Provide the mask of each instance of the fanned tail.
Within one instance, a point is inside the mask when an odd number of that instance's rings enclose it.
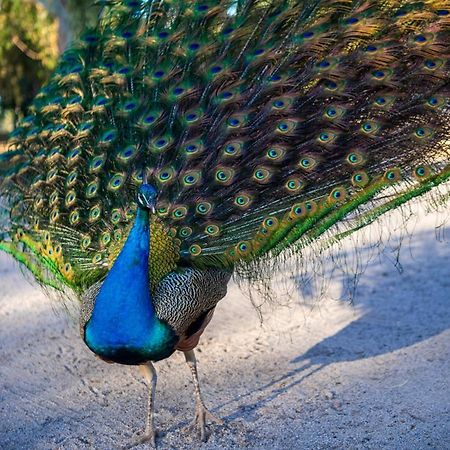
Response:
[[[200,267],[247,266],[257,279],[260,264],[273,262],[287,250],[297,251],[321,239],[327,243],[369,223],[383,213],[448,181],[450,160],[449,85],[450,14],[448,1],[323,1],[255,0],[223,1],[171,1],[105,0],[97,28],[87,31],[63,56],[56,72],[35,100],[30,113],[11,136],[9,153],[0,160],[0,173],[5,178],[1,191],[8,205],[8,221],[2,232],[2,245],[21,249],[20,255],[35,255],[46,268],[51,260],[57,277],[72,288],[81,292],[105,275],[125,240],[136,210],[135,195],[144,177],[158,188],[157,213],[151,225],[155,237],[150,266],[153,287],[165,273],[182,263]]]

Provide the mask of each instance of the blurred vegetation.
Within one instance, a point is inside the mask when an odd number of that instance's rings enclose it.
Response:
[[[0,0],[0,137],[10,131],[17,119],[26,114],[27,107],[55,67],[60,53],[71,40],[86,26],[94,25],[99,9],[93,5],[94,0]]]

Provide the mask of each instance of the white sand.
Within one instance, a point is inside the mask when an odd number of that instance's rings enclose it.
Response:
[[[193,415],[192,387],[188,371],[180,354],[156,365],[159,373],[156,422],[159,429],[158,443],[159,449],[217,449],[240,448],[289,449],[450,449],[450,230],[435,236],[436,214],[419,219],[412,239],[403,243],[402,258],[404,273],[399,274],[387,257],[372,262],[361,279],[354,306],[340,300],[342,284],[338,278],[333,279],[327,299],[317,302],[295,303],[266,314],[264,325],[260,326],[256,312],[235,286],[230,287],[229,297],[221,303],[199,347],[200,374],[207,405],[227,422],[225,426],[210,426],[211,435],[206,445],[182,430]],[[80,340],[76,326],[67,322],[63,314],[55,315],[52,303],[35,287],[26,282],[10,257],[0,255],[0,449],[113,449],[128,444],[134,431],[141,429],[144,421],[146,389],[136,368],[107,364],[96,359]]]

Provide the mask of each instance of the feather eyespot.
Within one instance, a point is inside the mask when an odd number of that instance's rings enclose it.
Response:
[[[178,97],[182,95],[185,91],[185,89],[181,87],[177,87],[172,90],[172,94],[176,97]]]
[[[89,172],[92,173],[98,173],[102,169],[106,162],[106,157],[102,155],[94,157],[90,162],[89,165]]]
[[[208,214],[211,212],[212,208],[212,204],[209,202],[204,201],[199,203],[196,206],[196,213],[203,216]]]
[[[304,203],[306,208],[307,214],[311,215],[315,213],[317,209],[317,204],[316,202],[312,200],[309,200]]]
[[[415,168],[413,172],[413,175],[416,179],[421,180],[428,178],[431,174],[431,169],[427,166],[419,166]]]
[[[299,162],[299,166],[303,169],[307,171],[310,171],[317,167],[318,163],[318,160],[311,156],[306,155],[301,158]]]
[[[365,160],[364,155],[358,151],[353,151],[346,156],[346,161],[353,166],[357,166],[363,164],[364,164]]]
[[[215,174],[215,178],[216,182],[217,182],[224,185],[229,185],[233,181],[234,175],[234,170],[230,168],[221,167],[216,170]]]
[[[189,251],[190,255],[195,256],[193,257],[198,256],[201,254],[202,250],[201,246],[197,244],[194,244],[189,247]]]
[[[443,65],[443,61],[440,59],[426,59],[423,64],[425,69],[429,71],[434,71],[438,69]]]
[[[215,65],[210,68],[210,72],[214,75],[216,75],[220,73],[223,69],[223,67],[219,65]]]
[[[156,209],[157,215],[160,217],[167,217],[167,216],[169,212],[169,206],[167,203],[163,202],[158,202]]]
[[[99,253],[97,253],[97,255],[96,253],[92,259],[92,263],[94,264],[98,264],[101,263],[103,258],[101,254]]]
[[[282,100],[277,100],[272,103],[272,104],[274,108],[279,109],[283,109],[285,106],[285,102]]]
[[[109,98],[102,96],[98,97],[94,100],[93,110],[94,108],[94,111],[97,107],[97,109],[101,108],[100,109],[110,105],[111,104],[111,100]]]
[[[295,194],[299,192],[300,190],[304,188],[304,181],[298,178],[290,178],[285,184],[285,186],[287,190],[290,194]]]
[[[166,74],[167,73],[163,70],[159,69],[153,73],[153,78],[155,78],[157,80],[161,80]]]
[[[139,105],[137,101],[135,100],[130,100],[123,102],[120,108],[123,112],[130,113],[134,111],[138,108]]]
[[[280,147],[272,147],[267,150],[266,154],[266,158],[270,161],[277,162],[282,161],[286,153],[285,149],[284,149]]]
[[[79,171],[75,170],[68,174],[66,181],[66,185],[68,188],[73,186],[76,182],[78,177],[78,172]]]
[[[100,245],[105,246],[109,244],[111,240],[111,234],[108,232],[103,232],[100,237]]]
[[[276,230],[278,228],[279,222],[277,218],[272,216],[265,219],[264,219],[263,223],[263,227],[271,232]]]
[[[201,176],[201,172],[198,170],[192,170],[185,172],[185,173],[182,180],[183,180],[183,185],[186,187],[190,187],[194,186],[199,183]]]
[[[50,214],[50,222],[53,223],[57,222],[60,216],[59,211],[58,209],[54,209]]]
[[[118,224],[120,221],[122,217],[121,213],[119,209],[114,209],[111,213],[111,222],[114,224]]]
[[[193,231],[191,227],[184,227],[180,228],[178,233],[180,237],[184,239],[185,238],[189,237],[192,233]]]
[[[185,115],[184,118],[187,125],[191,125],[195,124],[199,122],[203,115],[203,112],[200,110],[190,110],[192,111],[188,111]]]
[[[235,197],[234,201],[234,205],[241,209],[246,209],[251,205],[252,201],[252,196],[246,193],[241,193]]]
[[[48,172],[46,180],[49,184],[53,182],[56,178],[58,174],[58,170],[59,169],[56,168],[52,169]]]
[[[35,200],[34,204],[34,208],[37,210],[41,209],[44,205],[44,197],[42,195],[38,195]]]
[[[329,200],[332,202],[339,202],[344,201],[347,195],[347,192],[345,188],[343,187],[338,187],[334,189],[333,189],[329,196]]]
[[[85,190],[85,194],[86,198],[90,199],[95,197],[97,195],[99,187],[99,180],[97,179],[95,179],[88,184]]]
[[[232,115],[226,121],[228,128],[235,129],[241,128],[245,126],[247,120],[246,116],[242,115]]]
[[[414,132],[414,137],[421,140],[424,139],[426,139],[432,137],[433,133],[431,129],[427,127],[418,127]]]
[[[200,45],[198,42],[193,42],[188,45],[188,50],[192,52],[195,52],[199,50],[201,46]]]
[[[430,97],[426,102],[426,106],[430,107],[434,109],[435,108],[441,107],[445,104],[445,100],[441,97],[433,96],[434,97]]]
[[[251,253],[252,249],[252,247],[251,242],[247,241],[241,241],[243,242],[239,242],[236,246],[236,250],[239,255],[243,257],[247,256]]]
[[[401,180],[401,174],[400,170],[395,168],[396,169],[390,169],[385,172],[384,177],[385,180],[392,183],[392,182],[396,182],[400,180]]]
[[[214,224],[210,224],[205,227],[205,233],[210,236],[218,236],[220,233],[220,229],[218,225]]]
[[[315,33],[312,31],[305,31],[307,32],[303,32],[300,36],[301,38],[306,39],[312,39],[310,38],[314,37]]]
[[[345,24],[350,25],[351,25],[355,24],[359,22],[359,19],[355,17],[351,17],[353,18],[349,18],[345,20]]]
[[[65,204],[67,208],[69,208],[74,205],[75,201],[76,203],[77,196],[75,191],[73,189],[66,194],[65,200]]]
[[[88,249],[91,244],[91,240],[90,236],[84,236],[81,241],[81,248],[85,250]]]
[[[55,192],[54,190],[50,196],[49,201],[49,205],[52,206],[56,205],[58,203],[59,199],[59,193],[56,189]]]
[[[290,133],[294,131],[297,125],[297,121],[291,119],[287,119],[282,121],[278,123],[276,127],[276,131],[281,134],[286,134]]]
[[[272,101],[271,105],[271,109],[277,111],[282,111],[287,109],[292,105],[293,101],[293,99],[288,97],[281,97]]]
[[[337,135],[335,132],[328,130],[321,132],[317,138],[317,141],[322,144],[329,144],[333,142],[337,137]]]
[[[108,145],[115,141],[118,136],[118,132],[115,130],[109,130],[104,133],[103,134],[98,142],[99,145]]]
[[[108,184],[107,189],[110,191],[116,191],[120,189],[123,185],[125,181],[125,175],[121,173],[117,173],[112,176]]]
[[[73,210],[69,215],[69,223],[72,225],[77,225],[80,221],[80,212],[77,210]]]
[[[272,174],[270,170],[265,167],[257,167],[253,173],[253,179],[257,182],[261,184],[265,184],[269,182],[271,178]]]
[[[186,206],[177,206],[172,212],[172,218],[175,220],[181,220],[185,218],[187,216],[188,210]]]
[[[142,184],[143,180],[143,175],[144,173],[142,169],[137,169],[132,172],[131,177],[132,182],[138,185]]]
[[[99,205],[95,205],[90,209],[88,218],[89,222],[93,223],[100,219],[101,215],[101,206]]]
[[[119,161],[123,163],[126,163],[131,160],[137,155],[138,151],[136,146],[133,145],[129,145],[119,152],[117,156]]]
[[[422,44],[426,43],[428,39],[427,38],[425,35],[421,34],[414,36],[414,42],[419,43],[417,44]]]
[[[156,153],[161,153],[167,150],[170,146],[172,142],[172,138],[169,136],[160,136],[152,140],[151,145],[151,150]]]
[[[380,124],[374,121],[367,121],[362,124],[360,130],[365,134],[371,135],[376,133],[380,128]]]
[[[231,142],[227,144],[226,144],[223,149],[223,156],[228,158],[235,157],[239,156],[241,153],[242,146],[240,143]]]
[[[173,181],[175,173],[173,169],[171,167],[168,167],[160,169],[157,175],[157,180],[162,184],[167,184],[172,181]]]
[[[327,60],[323,60],[321,61],[316,65],[321,69],[326,69],[330,67],[331,65],[331,63]]]
[[[191,141],[185,144],[185,145],[182,150],[183,154],[187,157],[189,158],[193,158],[201,154],[204,150],[204,146],[202,141],[200,140],[194,140],[196,141]]]
[[[369,177],[366,172],[360,171],[362,172],[358,172],[353,175],[351,181],[353,186],[358,187],[366,187],[369,182]]]
[[[306,207],[304,203],[295,203],[291,208],[289,212],[288,217],[292,220],[294,220],[305,217],[307,213]]]

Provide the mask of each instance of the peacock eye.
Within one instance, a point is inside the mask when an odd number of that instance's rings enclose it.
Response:
[[[321,61],[318,65],[321,68],[328,68],[330,66],[330,62],[326,60]]]
[[[384,77],[385,75],[384,71],[380,70],[376,70],[372,72],[372,74],[375,78],[380,79]]]

